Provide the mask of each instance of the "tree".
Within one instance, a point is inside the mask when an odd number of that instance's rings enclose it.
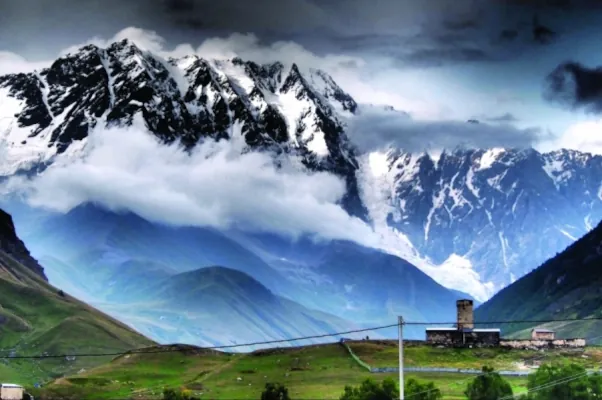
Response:
[[[412,398],[412,400],[438,400],[442,398],[442,395],[439,389],[435,387],[433,382],[424,383],[411,378],[405,382],[404,387],[404,397]]]
[[[262,393],[261,400],[290,400],[289,393],[288,395],[288,390],[285,386],[280,384],[266,383],[265,389]]]
[[[346,386],[340,400],[395,400],[399,399],[399,391],[397,383],[392,378],[384,379],[380,385],[369,378],[362,382],[360,386],[356,387]],[[436,388],[433,382],[424,383],[413,379],[408,379],[404,385],[404,393],[405,397],[412,398],[412,400],[438,400],[442,398],[440,390]]]
[[[345,386],[343,395],[340,398],[340,400],[397,400],[399,397],[399,390],[396,383],[390,378],[385,379],[380,385],[369,378],[367,378],[357,387]]]
[[[602,393],[602,377],[598,374],[594,374],[588,375],[586,369],[582,366],[575,364],[543,364],[534,374],[530,374],[528,378],[528,389],[533,392],[529,394],[529,399],[536,400],[564,399],[579,400],[583,400],[598,399]]]
[[[500,398],[513,395],[512,386],[490,367],[484,366],[482,369],[482,374],[473,379],[468,385],[464,393],[468,398],[470,400],[496,400]]]

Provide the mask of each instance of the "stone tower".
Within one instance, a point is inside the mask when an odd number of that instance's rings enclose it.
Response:
[[[474,329],[473,308],[473,301],[464,299],[456,301],[457,309],[457,327],[459,330],[464,329]]]

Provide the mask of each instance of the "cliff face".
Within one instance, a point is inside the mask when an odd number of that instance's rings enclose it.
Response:
[[[0,209],[0,249],[14,258],[22,264],[30,269],[45,280],[48,281],[43,268],[31,255],[27,248],[17,235],[11,215]]]

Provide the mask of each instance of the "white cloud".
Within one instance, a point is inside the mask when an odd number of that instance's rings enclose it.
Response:
[[[91,38],[82,43],[73,45],[61,51],[60,55],[76,52],[83,46],[91,44],[95,45],[101,48],[105,48],[115,42],[125,39],[129,39],[142,49],[148,51],[162,55],[166,52],[164,38],[159,35],[155,32],[151,30],[146,30],[135,27],[129,27],[120,31],[112,37],[108,39],[97,37]]]
[[[26,73],[48,66],[51,62],[33,62],[26,59],[17,54],[10,52],[0,50],[0,76],[8,74],[17,73]]]
[[[576,123],[571,126],[562,134],[547,141],[541,143],[540,147],[542,151],[548,151],[560,148],[563,148],[587,152],[594,154],[602,155],[602,120],[592,120],[588,121],[583,121]]]
[[[207,226],[222,229],[232,227],[255,231],[268,231],[292,237],[315,234],[316,238],[349,240],[368,246],[375,246],[378,240],[372,229],[359,219],[349,216],[337,203],[345,193],[345,184],[336,176],[326,173],[310,173],[287,163],[280,169],[276,169],[270,154],[255,152],[241,154],[242,138],[237,128],[233,135],[240,138],[221,142],[208,141],[200,145],[189,155],[176,145],[165,146],[143,129],[134,127],[129,128],[96,129],[89,135],[85,156],[74,160],[60,160],[41,174],[32,178],[13,178],[5,185],[7,190],[24,194],[30,205],[65,212],[87,202],[99,204],[113,210],[129,210],[151,221],[182,226]]]

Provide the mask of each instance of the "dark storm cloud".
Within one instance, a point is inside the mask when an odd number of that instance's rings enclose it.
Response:
[[[583,11],[591,0],[557,2],[505,0],[278,0],[257,0],[250,2],[235,0],[53,0],[0,0],[0,49],[28,56],[40,57],[40,53],[54,52],[76,42],[83,42],[93,36],[110,37],[117,31],[130,26],[154,30],[171,45],[186,42],[196,45],[211,36],[224,36],[234,32],[253,33],[266,43],[278,40],[293,40],[315,51],[328,52],[349,51],[390,57],[399,65],[435,66],[448,63],[496,60],[514,56],[525,46],[534,46],[532,19],[534,13],[538,14],[540,23],[561,35],[566,31],[566,26],[574,23],[571,13]]]
[[[582,109],[588,112],[595,113],[602,113],[602,67],[593,68],[589,68],[577,62],[565,62],[554,69],[547,77],[545,81],[544,98],[549,101],[556,103],[573,110]]]

